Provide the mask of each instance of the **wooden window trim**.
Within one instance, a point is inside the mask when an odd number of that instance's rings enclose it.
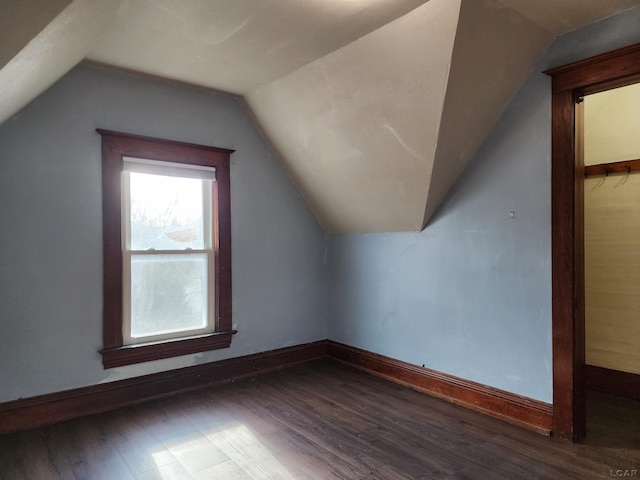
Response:
[[[232,326],[231,283],[231,231],[230,208],[230,160],[231,150],[105,130],[97,129],[102,138],[103,251],[103,347],[101,351],[104,368],[109,368],[229,347],[233,333]],[[217,220],[214,230],[215,282],[215,333],[123,346],[123,296],[122,285],[123,263],[121,240],[121,177],[123,156],[196,165],[212,166],[216,168],[216,180],[213,191]]]

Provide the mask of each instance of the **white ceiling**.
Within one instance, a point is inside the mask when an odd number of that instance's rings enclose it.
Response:
[[[0,123],[13,115],[83,59],[243,96],[270,144],[325,229],[330,232],[360,232],[421,230],[554,36],[639,4],[637,0],[149,0],[0,0]]]
[[[263,84],[273,81],[343,46],[417,7],[427,0],[159,0],[124,0],[113,23],[94,50],[87,57],[94,61],[204,86],[231,93],[246,94]]]
[[[625,10],[639,5],[639,0],[516,0],[499,0],[506,6],[511,8],[543,28],[557,36]]]

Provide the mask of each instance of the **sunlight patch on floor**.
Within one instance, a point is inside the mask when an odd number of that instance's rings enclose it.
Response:
[[[199,480],[222,479],[268,479],[273,478],[293,480],[295,477],[245,425],[238,425],[233,427],[209,433],[202,437],[192,438],[173,444],[166,449],[151,454],[159,468],[149,473],[149,479],[168,480],[183,477],[177,476],[186,471],[194,478]],[[168,453],[174,456],[180,463],[166,465]]]

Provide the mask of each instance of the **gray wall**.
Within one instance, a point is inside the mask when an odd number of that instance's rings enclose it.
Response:
[[[552,402],[550,225],[550,79],[541,72],[546,69],[634,43],[640,42],[640,7],[624,14],[567,34],[554,43],[501,118],[451,192],[434,220],[421,233],[349,235],[328,236],[329,336],[334,340],[547,402]]]
[[[78,67],[27,108],[0,127],[0,402],[47,393],[322,339],[331,339],[551,403],[550,140],[550,82],[542,70],[640,41],[640,7],[627,13],[563,36],[551,47],[477,154],[430,225],[421,233],[325,236],[262,139],[241,104],[233,98],[87,66]],[[236,149],[232,157],[233,325],[239,330],[230,349],[104,371],[98,351],[102,344],[100,137],[93,131],[97,127]]]
[[[0,127],[0,402],[16,399],[323,339],[327,338],[325,276],[325,235],[258,132],[238,99],[88,66],[75,68],[35,102]],[[93,131],[96,127],[235,149],[231,166],[233,275],[233,324],[239,331],[229,349],[104,371],[98,351],[102,344],[102,316],[101,173],[100,136]]]

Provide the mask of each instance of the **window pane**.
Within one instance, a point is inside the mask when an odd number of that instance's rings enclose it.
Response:
[[[172,254],[170,255],[131,255],[131,337],[138,337],[156,335],[176,331],[200,329],[207,326],[208,283],[207,278],[207,254]]]
[[[131,250],[146,250],[151,249],[162,250],[205,249],[203,231],[203,188],[201,179],[187,178],[130,172],[130,200]]]

